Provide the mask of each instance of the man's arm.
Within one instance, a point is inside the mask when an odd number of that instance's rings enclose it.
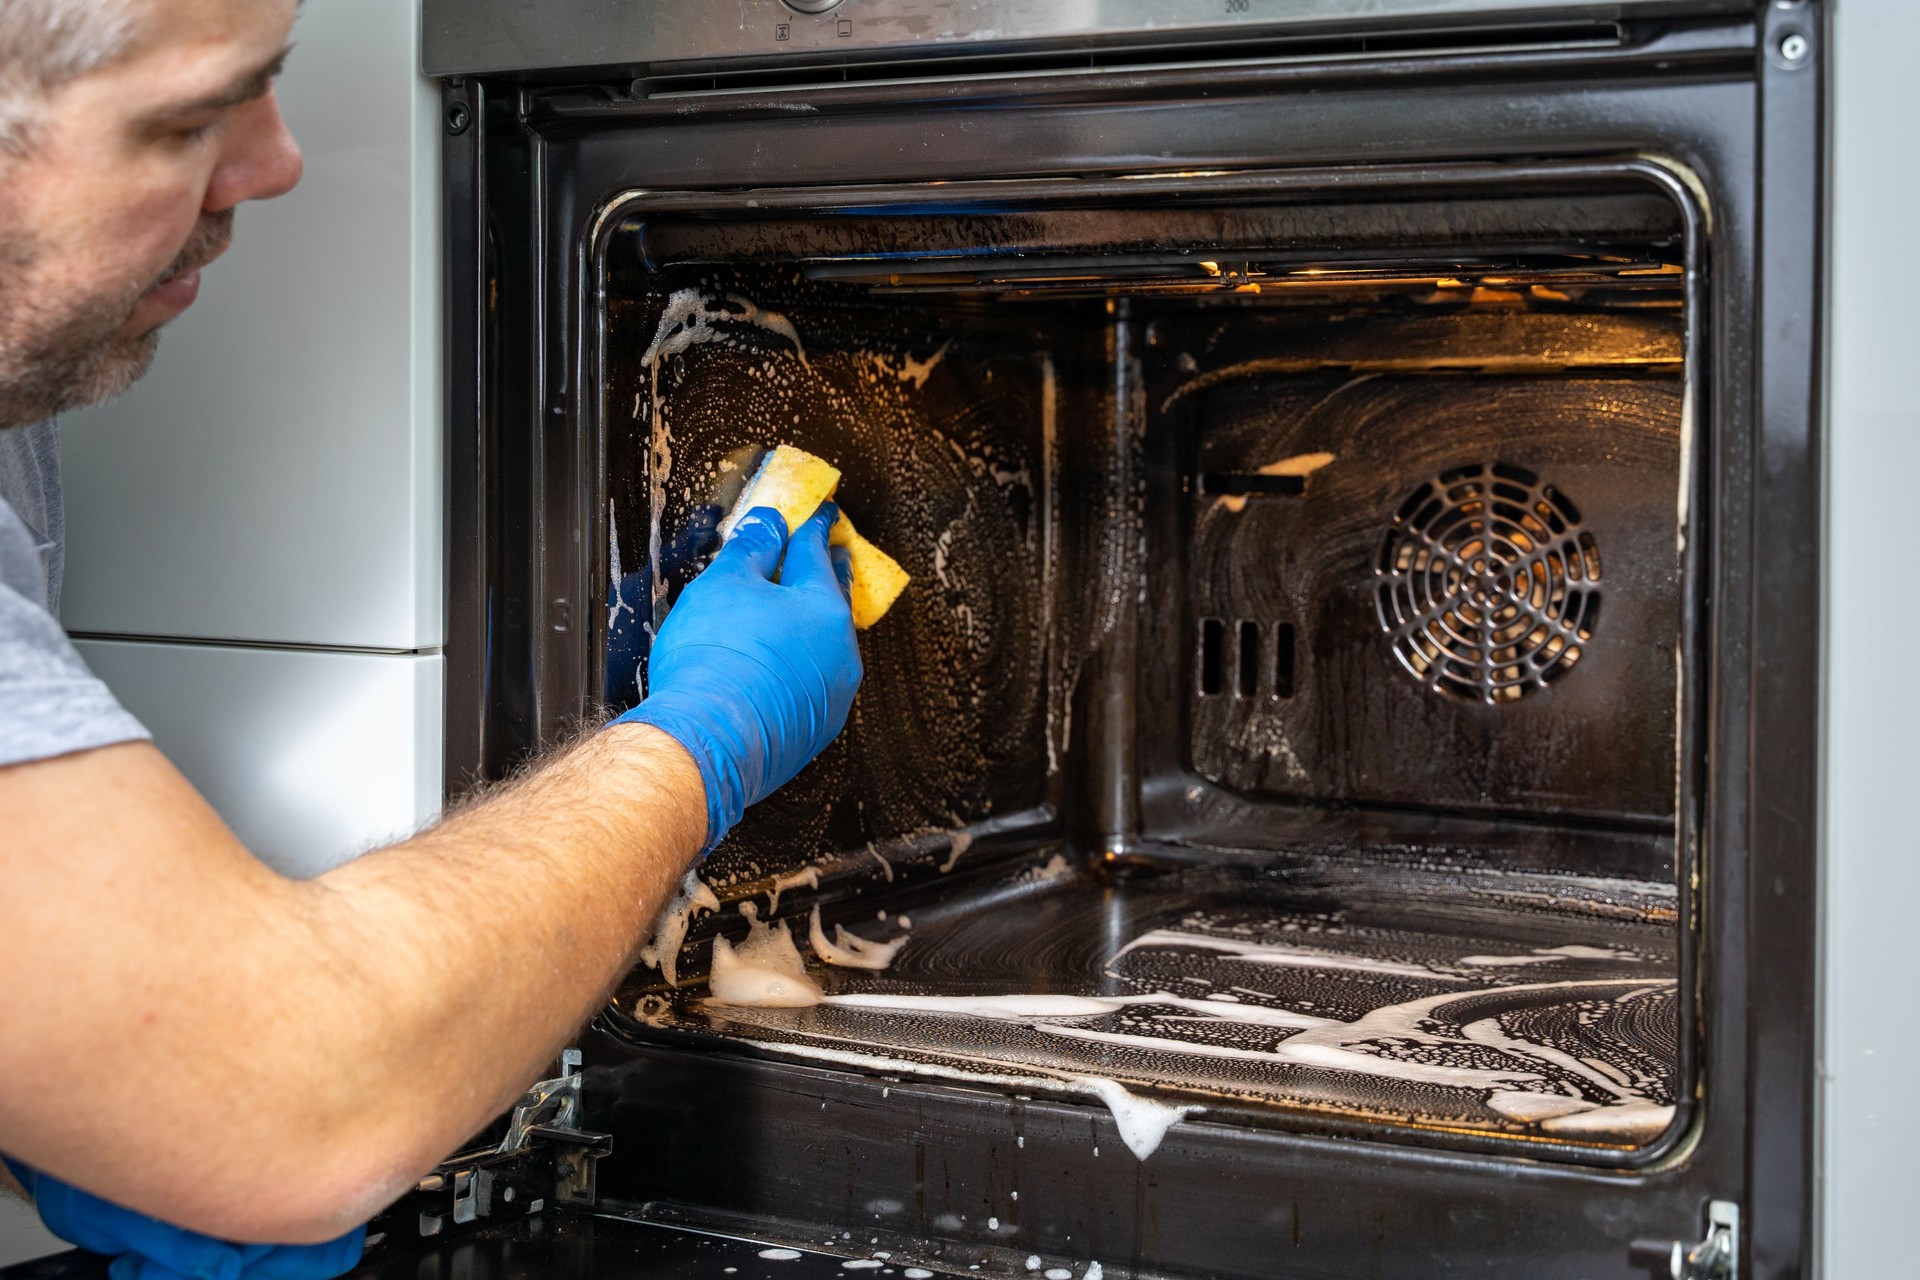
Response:
[[[860,675],[850,618],[827,559],[826,517],[802,527],[776,585],[785,526],[747,526],[687,593],[656,644],[653,724],[615,724],[529,776],[418,836],[305,883],[285,880],[257,862],[156,749],[133,743],[0,770],[0,935],[8,953],[0,1006],[0,1149],[124,1206],[218,1237],[294,1242],[327,1240],[363,1220],[507,1106],[600,1003],[690,859],[770,787],[783,781],[839,730]]]
[[[700,777],[682,747],[649,726],[620,726],[588,740],[530,778],[420,836],[305,883],[283,879],[256,861],[156,749],[133,743],[0,772],[9,979],[0,998],[0,1123],[9,1154],[105,1197],[178,1224],[232,1239],[325,1240],[363,1219],[506,1107],[586,1017],[627,963],[638,936],[705,839],[706,813]]]

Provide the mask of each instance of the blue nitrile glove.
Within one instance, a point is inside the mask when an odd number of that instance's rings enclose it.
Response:
[[[640,663],[648,655],[653,605],[652,593],[656,570],[650,561],[610,585],[605,698],[610,705],[630,707],[639,701],[638,676]],[[685,567],[705,557],[719,545],[718,526],[726,512],[719,505],[709,504],[694,508],[684,525],[661,547],[657,573],[668,580]]]
[[[647,723],[669,734],[690,751],[705,784],[708,814],[707,850],[713,849],[748,808],[793,777],[828,745],[843,727],[863,673],[848,601],[849,568],[844,549],[828,549],[828,533],[839,511],[828,502],[788,540],[784,518],[772,508],[754,508],[743,518],[709,567],[682,591],[651,647],[646,700],[611,723]]]
[[[333,1241],[316,1245],[232,1244],[175,1227],[101,1199],[8,1159],[5,1164],[33,1199],[44,1223],[52,1233],[86,1251],[111,1256],[110,1273],[114,1280],[332,1280],[352,1269],[360,1261],[365,1233],[363,1226]]]

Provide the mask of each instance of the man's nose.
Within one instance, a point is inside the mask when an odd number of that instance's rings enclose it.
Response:
[[[296,186],[304,169],[301,151],[282,117],[276,95],[271,92],[238,110],[232,119],[221,162],[210,183],[204,208],[209,213],[223,212],[249,200],[269,200],[285,194]]]

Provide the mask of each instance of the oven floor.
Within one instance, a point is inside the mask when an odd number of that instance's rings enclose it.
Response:
[[[873,1070],[993,1080],[1009,1086],[1094,1094],[1152,1117],[1178,1106],[1291,1113],[1584,1146],[1636,1148],[1656,1140],[1675,1120],[1678,1033],[1673,891],[1660,885],[1479,874],[1296,872],[1280,876],[1204,869],[1108,883],[1055,857],[985,885],[921,888],[883,903],[863,898],[864,924],[842,903],[838,920],[871,939],[908,938],[889,968],[875,972],[808,963],[828,1000],[800,1009],[724,1007],[704,998],[705,941],[689,942],[681,967],[693,975],[681,989],[628,987],[616,1004],[654,1029],[719,1035],[781,1052]],[[780,904],[805,955],[811,902]],[[718,916],[721,931],[740,937],[746,923],[730,909]]]
[[[916,1266],[912,1260],[869,1248],[851,1234],[791,1239],[789,1232],[763,1240],[560,1210],[478,1228],[441,1242],[410,1248],[372,1249],[347,1280],[592,1280],[844,1280],[863,1275],[879,1280],[932,1280],[936,1277],[971,1276],[966,1264]],[[108,1280],[107,1257],[73,1250],[0,1270],[0,1280]]]

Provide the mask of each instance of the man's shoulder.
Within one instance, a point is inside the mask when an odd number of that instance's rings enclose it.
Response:
[[[63,519],[57,423],[50,421],[39,424],[0,429],[0,583],[49,608],[57,607]]]
[[[43,454],[48,432],[31,441],[15,435],[31,428],[0,430],[0,767],[147,737],[147,732],[85,665],[51,611],[51,575],[58,562],[58,467]]]

